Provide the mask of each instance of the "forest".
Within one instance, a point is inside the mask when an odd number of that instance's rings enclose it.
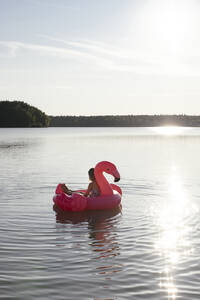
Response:
[[[69,127],[143,127],[166,126],[179,126],[200,127],[200,116],[182,115],[116,115],[94,116],[49,116],[37,108],[30,105],[24,102],[20,101],[0,101],[0,127]]]
[[[144,127],[165,126],[183,126],[200,127],[200,116],[178,115],[108,115],[106,116],[50,116],[50,126],[55,127]]]
[[[50,118],[43,112],[37,108],[34,107],[24,102],[20,101],[0,101],[0,127],[48,127],[50,123]]]

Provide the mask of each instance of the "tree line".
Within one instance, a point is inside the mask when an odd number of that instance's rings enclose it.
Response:
[[[200,127],[200,116],[178,115],[116,115],[94,116],[48,116],[43,112],[37,108],[30,105],[24,102],[20,101],[0,101],[0,127],[49,127],[47,126],[56,127],[143,127],[164,126],[168,125],[175,126],[183,126]]]
[[[172,126],[183,126],[200,127],[200,116],[178,115],[108,115],[106,116],[50,116],[50,126],[55,127],[144,127],[165,126],[169,125]]]

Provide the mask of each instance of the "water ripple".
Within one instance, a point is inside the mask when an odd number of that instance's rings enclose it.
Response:
[[[199,298],[200,290],[200,272],[199,251],[200,245],[199,198],[200,188],[198,180],[198,165],[200,146],[200,132],[195,131],[195,138],[183,138],[148,137],[148,130],[141,129],[134,135],[134,129],[120,129],[103,132],[99,128],[96,139],[94,129],[63,129],[36,130],[34,129],[26,130],[20,129],[1,136],[0,147],[0,164],[1,168],[0,179],[0,209],[1,213],[0,226],[0,299],[32,300],[56,299],[93,299],[97,300],[146,299],[158,300],[173,299],[195,300]],[[88,185],[87,169],[98,161],[101,157],[118,163],[122,179],[120,186],[123,191],[122,210],[85,212],[77,213],[62,212],[53,207],[52,198],[56,184],[63,181],[73,188],[84,187]]]

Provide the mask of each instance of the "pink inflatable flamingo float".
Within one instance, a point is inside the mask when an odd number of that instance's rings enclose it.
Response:
[[[109,174],[113,176],[116,183],[120,180],[120,175],[115,165],[107,161],[103,161],[98,163],[95,167],[94,172],[97,183],[100,189],[100,196],[94,197],[85,197],[78,192],[85,192],[85,190],[79,190],[75,192],[71,195],[66,194],[62,191],[61,184],[57,184],[56,193],[53,199],[54,203],[62,210],[73,211],[96,210],[103,210],[116,208],[120,205],[122,193],[120,187],[114,184],[109,184],[107,180],[103,174],[104,172]]]

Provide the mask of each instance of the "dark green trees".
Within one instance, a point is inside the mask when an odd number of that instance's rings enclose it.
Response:
[[[109,115],[105,116],[51,116],[50,126],[55,127],[141,127],[162,126],[183,126],[200,127],[200,116],[176,115]]]
[[[49,118],[43,112],[38,109],[23,102],[19,101],[0,101],[0,127],[47,127],[49,124]]]

